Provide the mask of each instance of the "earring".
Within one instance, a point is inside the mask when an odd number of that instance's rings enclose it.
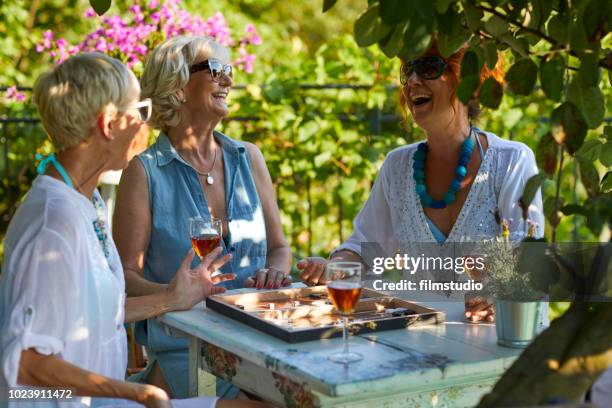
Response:
[[[180,102],[184,104],[185,102],[186,104],[186,99],[184,99]]]

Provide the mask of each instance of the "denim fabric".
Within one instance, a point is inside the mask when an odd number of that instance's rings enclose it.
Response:
[[[150,209],[152,218],[151,233],[144,266],[144,276],[149,280],[160,283],[169,283],[191,246],[189,231],[189,218],[195,216],[210,219],[206,198],[201,187],[198,175],[191,165],[180,157],[165,134],[161,133],[156,142],[138,157],[145,169],[148,185]],[[229,233],[226,240],[221,240],[224,254],[231,251],[233,259],[221,268],[222,273],[236,273],[237,279],[220,284],[228,289],[243,288],[245,279],[265,266],[267,253],[266,232],[263,212],[252,173],[250,160],[245,145],[215,131],[214,136],[223,151],[226,202]],[[188,345],[187,339],[170,337],[154,318],[144,322],[137,323],[136,340],[153,351],[176,398],[186,397],[188,362],[186,352]],[[200,261],[195,257],[192,268]],[[174,361],[180,356],[180,362]]]

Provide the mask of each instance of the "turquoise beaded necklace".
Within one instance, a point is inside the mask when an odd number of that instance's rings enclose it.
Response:
[[[448,190],[444,195],[441,200],[434,200],[427,191],[425,183],[425,165],[428,148],[427,143],[423,142],[418,145],[417,150],[413,156],[413,175],[416,185],[415,189],[423,206],[436,209],[442,209],[456,201],[456,194],[461,188],[461,184],[467,173],[467,168],[474,146],[472,135],[474,131],[474,127],[470,126],[468,136],[462,144],[460,157],[457,165],[455,169],[455,178],[452,182]]]

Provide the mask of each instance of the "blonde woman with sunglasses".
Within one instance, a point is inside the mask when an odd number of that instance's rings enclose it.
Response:
[[[161,131],[155,143],[135,160],[123,174],[118,193],[113,232],[126,270],[126,284],[128,293],[139,295],[163,292],[181,261],[179,254],[191,247],[189,220],[197,216],[205,222],[221,221],[220,245],[224,254],[233,253],[233,259],[221,268],[223,272],[236,274],[236,279],[222,285],[229,289],[251,286],[258,288],[278,288],[289,284],[291,252],[283,233],[273,185],[263,155],[254,144],[238,141],[216,130],[222,119],[229,115],[228,99],[233,83],[233,72],[228,49],[207,37],[174,37],[155,48],[147,58],[141,80],[143,95],[152,99],[153,105],[152,125]],[[160,385],[173,396],[183,397],[188,394],[188,339],[171,337],[154,318],[137,325],[135,340],[146,346],[149,364],[138,380]],[[238,396],[238,390],[227,382],[217,381],[217,394],[229,398]]]

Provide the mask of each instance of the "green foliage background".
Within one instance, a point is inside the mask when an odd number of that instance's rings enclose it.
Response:
[[[372,25],[381,24],[378,14],[370,11],[370,21],[363,22],[363,11],[381,6],[377,1],[341,1],[323,15],[320,1],[291,2],[276,0],[204,1],[188,0],[183,3],[193,13],[206,17],[221,10],[233,29],[240,29],[248,22],[254,22],[263,39],[253,75],[238,73],[235,83],[247,85],[231,93],[231,116],[254,119],[247,121],[225,121],[220,129],[235,138],[254,142],[262,149],[275,184],[286,234],[296,257],[318,254],[324,256],[351,233],[353,218],[364,202],[386,153],[398,146],[423,138],[423,133],[411,123],[402,124],[397,118],[399,60],[385,55],[401,52],[416,56],[426,41],[416,42],[407,51],[403,43],[392,44],[393,32],[367,31]],[[565,60],[537,57],[543,78],[537,87],[524,81],[531,76],[532,68],[518,65],[525,57],[516,49],[522,47],[543,55],[550,48],[527,35],[508,35],[509,25],[492,18],[480,23],[501,38],[477,44],[482,50],[478,57],[490,62],[498,47],[506,62],[506,69],[512,67],[503,99],[497,100],[492,88],[482,101],[491,106],[498,104],[497,109],[485,110],[478,125],[503,137],[522,141],[538,152],[551,129],[550,115],[566,89],[574,101],[582,101],[584,110],[593,122],[579,154],[565,161],[560,189],[564,204],[581,203],[589,197],[604,203],[605,175],[610,169],[612,144],[600,118],[610,117],[611,88],[609,74],[588,79],[589,86],[599,88],[605,112],[583,95],[575,72],[558,68],[566,64],[581,68],[580,59],[572,56]],[[0,4],[0,86],[31,86],[39,72],[52,66],[46,54],[37,54],[33,46],[41,40],[43,31],[49,29],[75,43],[92,29],[94,23],[82,16],[89,5],[86,0],[15,0]],[[33,156],[36,149],[48,150],[40,124],[9,125],[1,137],[8,137],[9,155],[0,154],[0,170],[11,169],[0,188],[0,239],[4,234],[14,208],[34,177]],[[560,217],[557,235],[559,241],[577,240],[594,241],[610,239],[609,219],[594,220],[578,211],[573,215]],[[447,48],[466,40],[459,31],[452,32],[457,17],[449,11],[457,4],[467,4],[468,10],[474,2],[437,1],[435,7],[447,7],[449,33],[444,33]],[[35,117],[36,113],[30,104],[3,103],[0,107],[1,117]],[[333,84],[368,85],[359,89],[303,89],[302,84]],[[131,1],[114,1],[110,12],[125,11]],[[553,179],[544,182],[544,195],[548,197],[557,189]],[[352,33],[354,20],[358,42],[364,46],[379,42],[380,47],[361,48],[356,43]],[[558,23],[553,22],[545,28],[556,33],[568,29]],[[601,49],[612,49],[612,39],[608,35],[601,39]],[[549,200],[546,205],[548,218],[560,213]],[[576,2],[583,12],[594,1],[582,0]],[[477,13],[472,10],[467,23],[475,24]],[[375,35],[364,42],[360,36]],[[426,2],[417,1],[427,10]]]

